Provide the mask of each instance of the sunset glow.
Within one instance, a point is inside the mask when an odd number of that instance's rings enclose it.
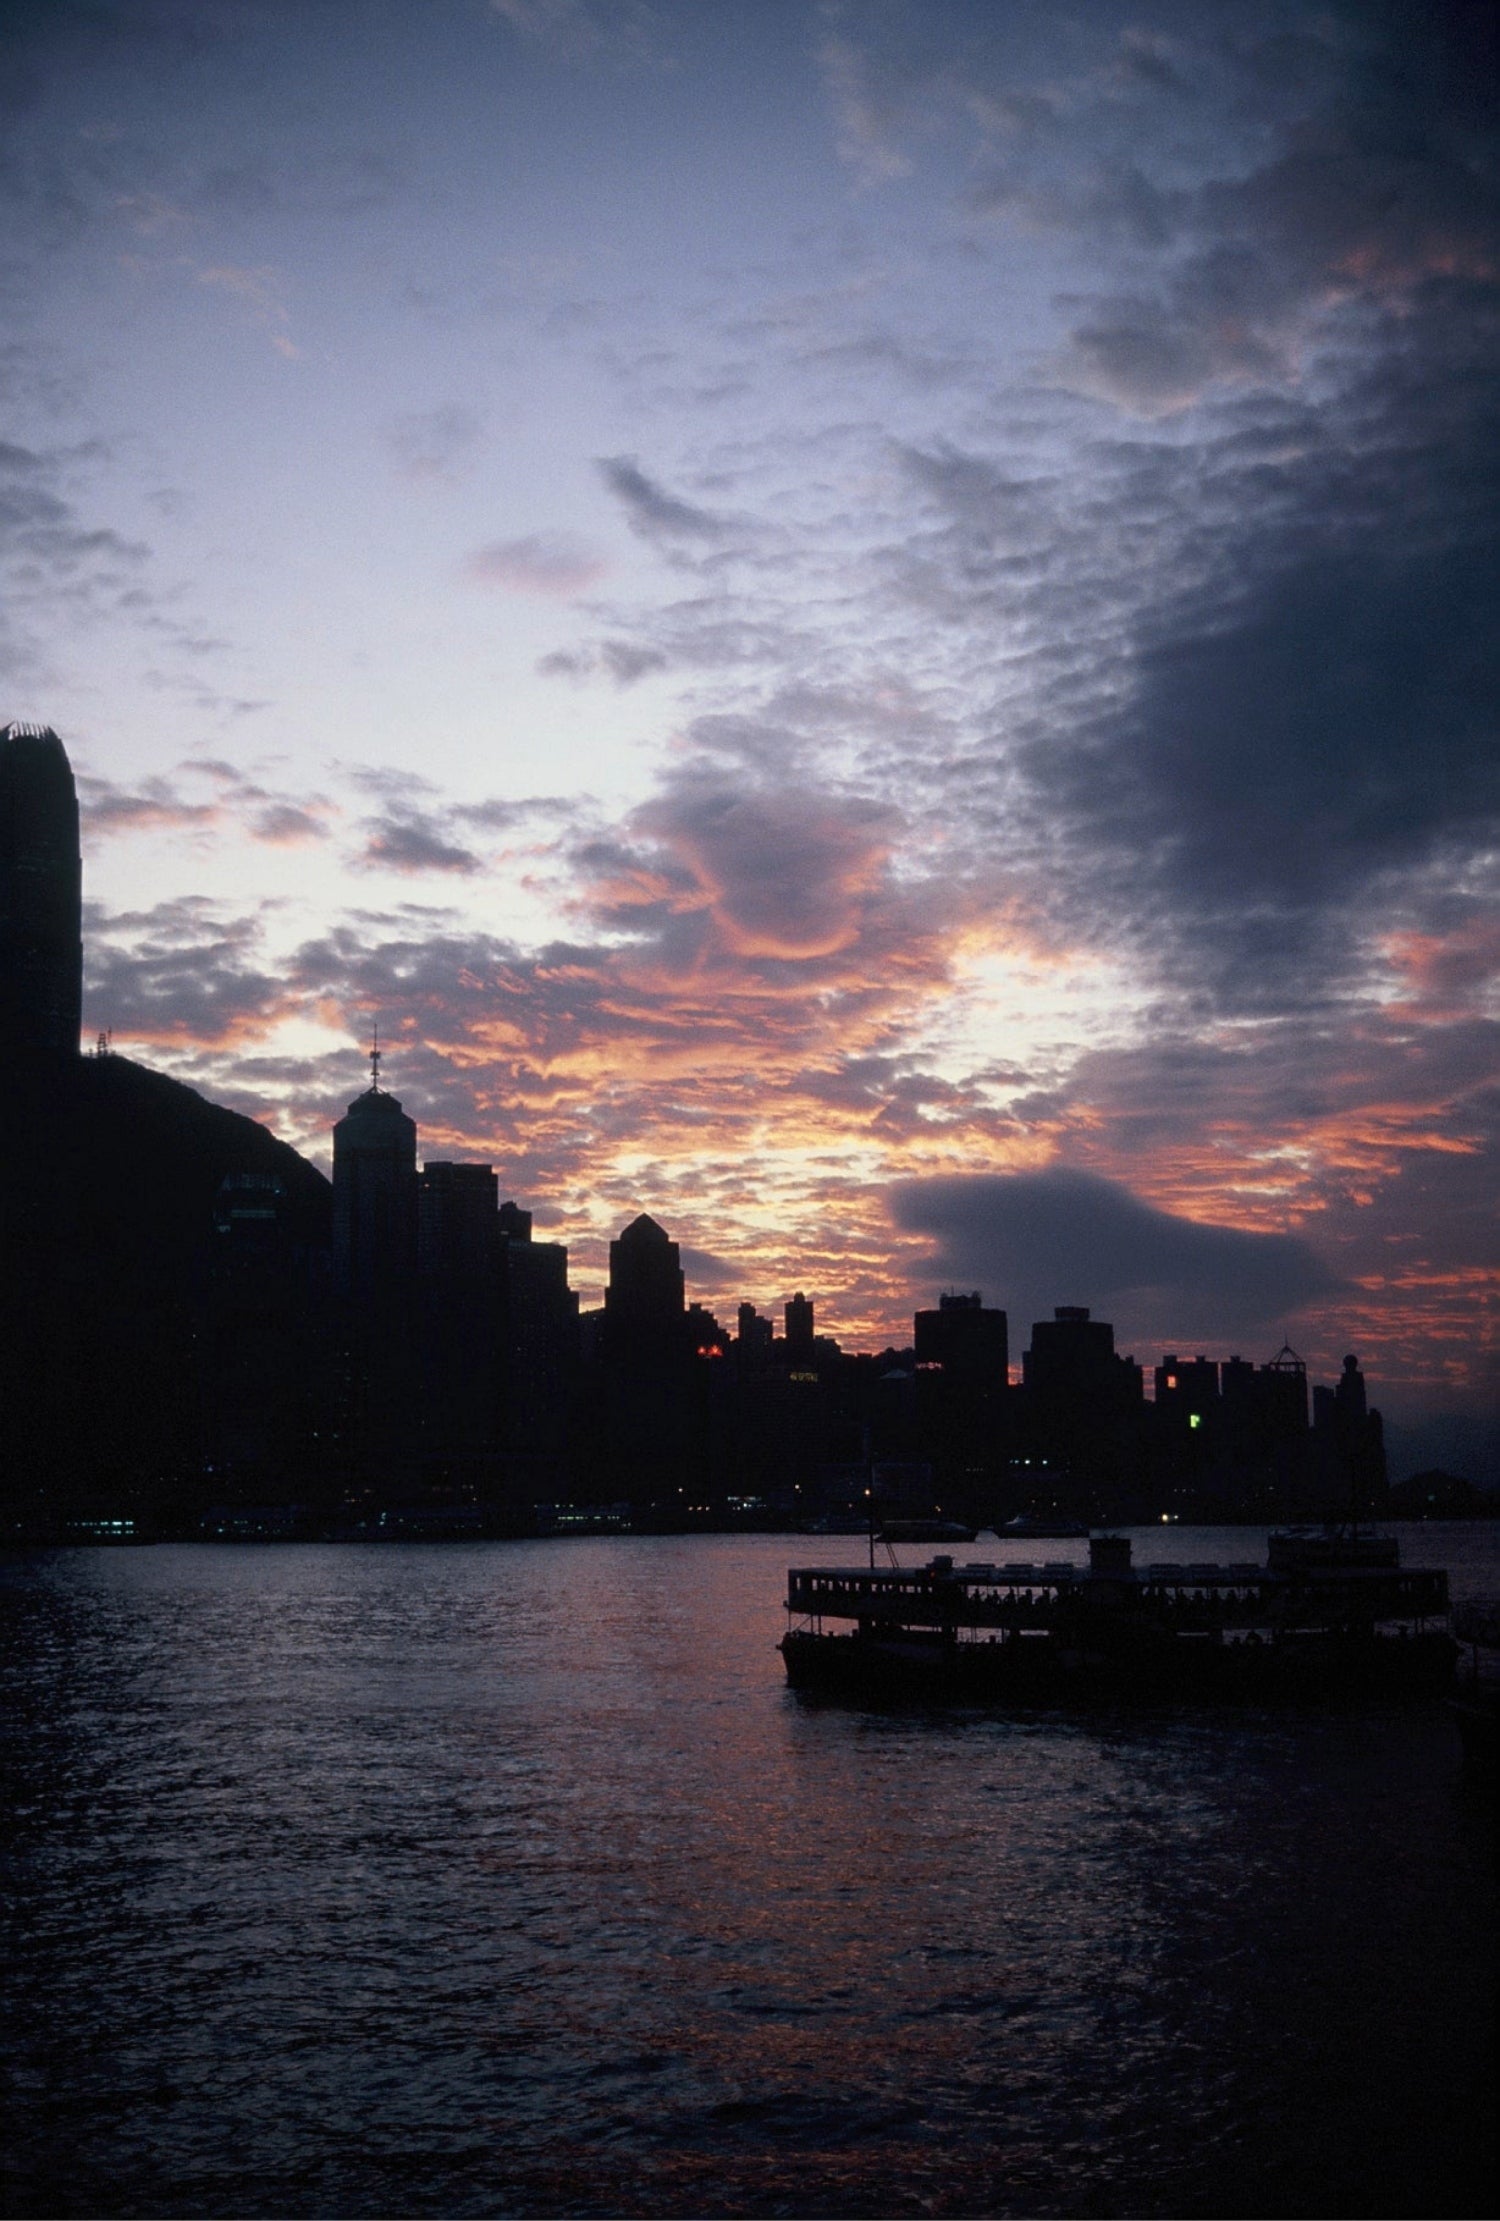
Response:
[[[1354,1347],[1392,1419],[1486,1440],[1497,1379],[1494,302],[1500,228],[1481,96],[1412,15],[1243,0],[1223,9],[872,4],[279,5],[23,7],[4,185],[12,285],[0,459],[3,713],[55,725],[80,775],[88,910],[85,1032],[251,1113],[324,1163],[375,1024],[426,1156],[484,1158],[569,1253],[585,1304],[599,1301],[609,1238],[646,1209],[682,1244],[690,1294],[721,1310],[812,1294],[820,1328],[859,1348],[909,1340],[913,1310],[953,1279],[1011,1310],[1013,1350],[1054,1303],[1092,1303],[1147,1363],[1166,1345],[1268,1357],[1288,1335],[1320,1374]],[[1122,1216],[1150,1205],[1160,1254],[1133,1267]]]

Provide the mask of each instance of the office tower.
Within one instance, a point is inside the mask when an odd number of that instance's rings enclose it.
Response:
[[[941,1487],[955,1509],[965,1505],[976,1518],[988,1510],[988,1497],[975,1494],[996,1482],[1005,1450],[1008,1373],[1008,1323],[1005,1311],[986,1307],[979,1291],[940,1294],[938,1309],[917,1312],[914,1324],[915,1392],[919,1442],[935,1462]]]
[[[764,1370],[771,1357],[774,1337],[773,1321],[757,1313],[753,1304],[747,1301],[739,1305],[737,1315],[737,1336],[739,1365],[742,1373]]]
[[[1260,1367],[1257,1376],[1263,1408],[1272,1431],[1280,1438],[1293,1438],[1306,1432],[1308,1424],[1308,1394],[1306,1364],[1288,1344],[1284,1343],[1275,1357]]]
[[[653,1359],[673,1358],[681,1351],[686,1289],[677,1245],[651,1216],[642,1213],[610,1245],[610,1267],[605,1299],[606,1339],[611,1355]]]
[[[1030,1455],[1055,1464],[1078,1481],[1116,1486],[1134,1470],[1139,1460],[1143,1386],[1141,1369],[1133,1360],[1115,1353],[1112,1324],[1092,1319],[1088,1307],[1066,1306],[1055,1309],[1053,1319],[1033,1324],[1030,1348],[1023,1355],[1027,1437]]]
[[[677,1246],[656,1221],[643,1213],[610,1244],[610,1266],[602,1324],[597,1460],[613,1496],[629,1496],[638,1505],[675,1498],[684,1483],[691,1421],[684,1279]]]
[[[493,1479],[500,1440],[500,1340],[498,1184],[493,1170],[485,1164],[429,1161],[417,1177],[417,1343],[422,1357],[421,1448],[429,1479],[443,1488],[486,1490]]]
[[[1364,1378],[1354,1354],[1344,1356],[1341,1376],[1334,1390],[1335,1402],[1346,1423],[1353,1427],[1367,1417],[1367,1398]]]
[[[580,1354],[578,1299],[567,1280],[568,1252],[565,1245],[532,1240],[532,1214],[509,1201],[501,1205],[499,1257],[503,1375],[503,1436],[512,1475],[518,1484],[532,1474],[539,1488],[555,1487],[559,1463],[569,1447]]]
[[[1387,1474],[1381,1414],[1368,1407],[1365,1382],[1355,1355],[1344,1357],[1341,1377],[1333,1390],[1319,1386],[1313,1390],[1314,1419],[1313,1448],[1325,1509],[1368,1515],[1382,1507],[1387,1491]]]
[[[390,1298],[409,1287],[415,1273],[417,1224],[416,1124],[403,1113],[399,1100],[378,1086],[379,1050],[372,1052],[372,1083],[334,1127],[333,1214],[334,1270],[338,1290],[360,1306]]]
[[[917,1368],[937,1368],[948,1378],[1003,1391],[1008,1381],[1008,1323],[1005,1311],[984,1306],[980,1290],[967,1293],[949,1291],[940,1295],[938,1309],[915,1313],[914,1349]]]
[[[784,1310],[786,1358],[793,1367],[811,1365],[815,1355],[814,1345],[815,1337],[814,1304],[799,1291],[786,1304]]]
[[[81,864],[78,802],[72,772],[63,746],[50,727],[18,722],[0,728],[0,1045],[77,1056],[81,1019]]]
[[[493,1169],[483,1164],[428,1161],[417,1178],[417,1261],[419,1277],[429,1291],[429,1299],[445,1303],[471,1296],[492,1283],[499,1235],[498,1182]]]
[[[1092,1319],[1088,1307],[1064,1306],[1055,1308],[1053,1320],[1033,1323],[1031,1346],[1023,1355],[1024,1385],[1038,1398],[1073,1408],[1101,1396],[1107,1399],[1116,1391],[1117,1367],[1112,1324]]]
[[[311,1472],[315,1459],[316,1362],[320,1352],[313,1316],[313,1283],[307,1249],[298,1239],[293,1204],[285,1180],[269,1172],[233,1172],[221,1180],[213,1207],[213,1233],[194,1338],[203,1411],[205,1465],[215,1498],[230,1502],[241,1495],[281,1489]]]
[[[1181,1431],[1194,1431],[1204,1428],[1213,1417],[1220,1402],[1220,1381],[1218,1364],[1199,1355],[1190,1360],[1180,1359],[1175,1353],[1166,1353],[1154,1372],[1155,1403],[1163,1418]]]

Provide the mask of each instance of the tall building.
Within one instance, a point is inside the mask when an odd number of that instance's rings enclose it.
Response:
[[[1117,1361],[1112,1324],[1093,1319],[1087,1306],[1056,1306],[1053,1320],[1033,1323],[1030,1348],[1022,1355],[1025,1386],[1040,1400],[1069,1407],[1111,1400],[1117,1393]]]
[[[677,1243],[672,1242],[663,1228],[647,1214],[640,1214],[609,1246],[609,1276],[605,1299],[606,1339],[612,1355],[659,1360],[676,1356],[681,1349],[686,1287]]]
[[[1141,1367],[1115,1351],[1113,1325],[1092,1318],[1087,1306],[1057,1306],[1052,1320],[1033,1323],[1030,1347],[1023,1354],[1024,1405],[1030,1452],[1061,1468],[1077,1482],[1114,1487],[1133,1472],[1138,1462],[1143,1386]]]
[[[737,1334],[739,1361],[742,1373],[764,1370],[771,1357],[774,1338],[773,1321],[759,1314],[752,1303],[746,1301],[739,1305],[737,1315]]]
[[[784,1305],[785,1349],[787,1361],[794,1366],[812,1364],[815,1354],[815,1316],[813,1302],[799,1291]]]
[[[78,801],[72,771],[62,743],[49,727],[15,721],[0,729],[0,1045],[77,1056],[81,1019],[81,861]]]
[[[419,1275],[432,1298],[442,1301],[470,1299],[492,1283],[499,1230],[498,1182],[495,1172],[488,1165],[428,1160],[417,1180],[417,1255]]]
[[[684,1278],[678,1246],[654,1219],[642,1213],[610,1245],[596,1408],[595,1462],[612,1496],[627,1496],[640,1505],[674,1500],[684,1486],[692,1417]]]
[[[1257,1380],[1271,1426],[1278,1436],[1291,1439],[1306,1432],[1308,1422],[1308,1390],[1306,1365],[1288,1343],[1284,1343],[1274,1358],[1258,1368]]]
[[[1174,1353],[1166,1353],[1154,1372],[1154,1401],[1163,1418],[1182,1430],[1191,1431],[1202,1429],[1215,1413],[1221,1398],[1219,1365],[1200,1354],[1189,1360],[1180,1358]]]
[[[504,1403],[503,1432],[510,1469],[517,1483],[534,1473],[540,1492],[555,1491],[558,1465],[569,1446],[579,1360],[578,1298],[567,1281],[568,1250],[561,1244],[533,1240],[531,1214],[509,1200],[501,1205],[499,1250]]]
[[[981,1291],[941,1293],[937,1309],[916,1312],[914,1324],[915,1390],[920,1441],[937,1462],[940,1483],[945,1492],[960,1491],[952,1506],[982,1517],[989,1509],[987,1499],[974,1493],[995,1481],[1005,1451],[1008,1392],[1008,1319],[1004,1310],[984,1306]]]
[[[984,1306],[980,1291],[964,1292],[949,1291],[940,1295],[938,1310],[916,1312],[914,1326],[915,1361],[919,1369],[935,1368],[953,1380],[964,1380],[1002,1393],[1008,1382],[1008,1323],[1005,1311]]]
[[[498,1184],[489,1165],[429,1160],[417,1178],[417,1272],[419,1292],[417,1339],[422,1361],[421,1428],[423,1457],[429,1480],[441,1488],[487,1488],[498,1452],[500,1383]]]
[[[1368,1515],[1382,1508],[1388,1488],[1381,1414],[1368,1406],[1365,1380],[1355,1355],[1345,1355],[1340,1380],[1332,1390],[1319,1386],[1313,1390],[1313,1444],[1324,1509]]]
[[[415,1274],[417,1235],[416,1124],[403,1113],[400,1101],[378,1086],[379,1050],[372,1052],[372,1086],[349,1106],[347,1115],[333,1127],[333,1242],[335,1278],[339,1291],[359,1305],[390,1298],[409,1286]]]

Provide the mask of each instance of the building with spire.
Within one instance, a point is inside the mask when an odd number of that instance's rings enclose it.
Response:
[[[333,1129],[333,1254],[335,1286],[359,1309],[389,1302],[410,1289],[416,1272],[418,1212],[417,1124],[404,1113],[400,1101],[379,1085],[381,1053],[377,1042],[370,1052],[371,1084]]]
[[[14,721],[0,728],[0,1041],[4,1047],[77,1057],[81,1022],[82,932],[79,808],[73,775],[63,743],[49,726]]]

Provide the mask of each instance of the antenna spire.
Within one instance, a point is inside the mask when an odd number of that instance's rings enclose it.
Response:
[[[379,1070],[382,1054],[379,1044],[378,1019],[373,1023],[372,1042],[370,1053],[371,1081],[371,1092],[379,1092]]]

